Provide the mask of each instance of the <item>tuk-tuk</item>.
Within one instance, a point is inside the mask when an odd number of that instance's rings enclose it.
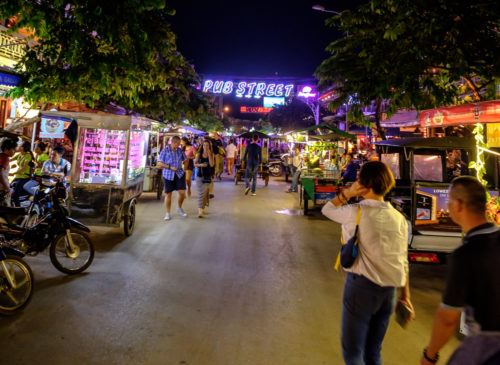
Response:
[[[395,139],[377,142],[376,147],[381,161],[388,165],[392,172],[396,181],[396,187],[387,195],[391,202],[408,219],[409,229],[409,261],[414,262],[441,263],[445,261],[446,255],[450,253],[461,244],[462,233],[460,227],[451,220],[447,206],[448,200],[448,190],[450,183],[456,176],[465,175],[475,175],[475,170],[468,171],[468,163],[476,159],[476,147],[473,139],[454,137],[444,137],[442,138],[415,138]],[[498,156],[490,154],[485,154],[487,174],[483,177],[488,181],[488,189],[491,196],[498,196],[499,176]]]

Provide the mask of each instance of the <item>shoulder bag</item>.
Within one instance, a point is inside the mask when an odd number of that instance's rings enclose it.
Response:
[[[356,225],[355,232],[352,238],[350,238],[345,244],[344,242],[342,232],[341,235],[341,243],[342,245],[335,264],[335,269],[337,272],[340,264],[344,268],[350,268],[354,264],[355,260],[358,256],[359,240],[358,234],[361,209],[359,205],[357,211]]]

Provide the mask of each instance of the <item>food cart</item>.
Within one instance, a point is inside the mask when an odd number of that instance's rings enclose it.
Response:
[[[240,159],[243,159],[245,153],[246,145],[252,139],[254,135],[257,135],[261,141],[262,155],[262,162],[258,173],[263,180],[264,180],[265,186],[268,186],[269,178],[269,169],[268,165],[269,155],[269,145],[270,137],[266,134],[259,132],[256,131],[252,132],[247,132],[242,134],[238,136],[238,142],[239,150],[238,154]],[[243,166],[243,161],[240,160],[239,162],[235,164],[235,185],[244,178],[245,174],[245,169]]]
[[[456,176],[475,173],[468,170],[468,163],[476,158],[476,148],[474,139],[455,137],[434,138],[415,138],[395,139],[377,142],[376,147],[381,161],[388,165],[392,172],[396,181],[396,187],[387,195],[391,202],[406,217],[411,228],[409,236],[409,259],[413,262],[441,263],[445,261],[447,255],[460,245],[462,235],[460,227],[451,220],[447,206],[448,200],[448,190],[451,180]],[[488,190],[491,197],[498,197],[499,177],[499,161],[497,156],[490,154],[486,160],[486,173],[485,178],[488,182]],[[456,157],[450,165],[450,156]]]
[[[149,135],[154,121],[143,117],[110,115],[87,113],[45,112],[42,114],[53,118],[63,117],[77,121],[77,137],[75,142],[70,183],[70,197],[68,207],[71,216],[89,225],[119,226],[124,221],[124,232],[127,236],[131,235],[135,226],[136,210],[136,200],[141,195],[142,191],[148,148]]]
[[[341,171],[336,157],[331,154],[338,154],[337,150],[340,144],[345,144],[349,141],[356,141],[355,136],[328,125],[320,125],[294,132],[300,134],[302,130],[307,133],[305,137],[307,147],[309,151],[318,149],[324,159],[322,163],[319,160],[316,168],[309,166],[302,171],[299,191],[299,204],[303,209],[306,216],[309,210],[309,200],[314,205],[321,205],[332,199],[341,192],[344,187],[341,183]]]

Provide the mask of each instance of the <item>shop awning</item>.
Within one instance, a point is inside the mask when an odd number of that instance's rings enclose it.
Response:
[[[167,133],[177,133],[181,134],[184,133],[188,133],[198,135],[206,135],[206,132],[196,129],[192,127],[187,126],[183,126],[181,127],[169,130]]]
[[[396,127],[396,128],[417,126],[420,125],[420,122],[417,111],[413,110],[400,110],[388,119],[381,121],[381,126],[385,128],[391,128]]]
[[[500,122],[500,100],[494,100],[469,104],[425,110],[420,113],[420,126],[425,127],[440,127],[480,123],[496,123]]]

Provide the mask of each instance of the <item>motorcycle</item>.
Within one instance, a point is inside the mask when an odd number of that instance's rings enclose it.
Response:
[[[24,308],[30,301],[33,293],[34,285],[34,277],[31,269],[23,259],[24,253],[10,247],[4,247],[0,246],[0,315],[11,315]]]
[[[28,255],[36,255],[49,247],[49,254],[52,264],[60,271],[67,274],[74,274],[81,273],[89,267],[94,257],[94,247],[87,233],[91,231],[82,223],[74,219],[70,218],[67,210],[63,203],[67,196],[66,188],[62,182],[49,176],[42,176],[41,183],[36,191],[32,202],[27,212],[24,208],[0,207],[0,245],[15,248]],[[43,207],[42,214],[36,221],[30,223],[30,219],[33,215],[32,209],[35,205]]]
[[[286,153],[279,156],[279,159],[270,159],[268,163],[269,170],[272,176],[276,177],[280,177],[283,173],[284,172],[288,175],[289,168],[288,165],[288,159],[289,155],[290,154]]]

